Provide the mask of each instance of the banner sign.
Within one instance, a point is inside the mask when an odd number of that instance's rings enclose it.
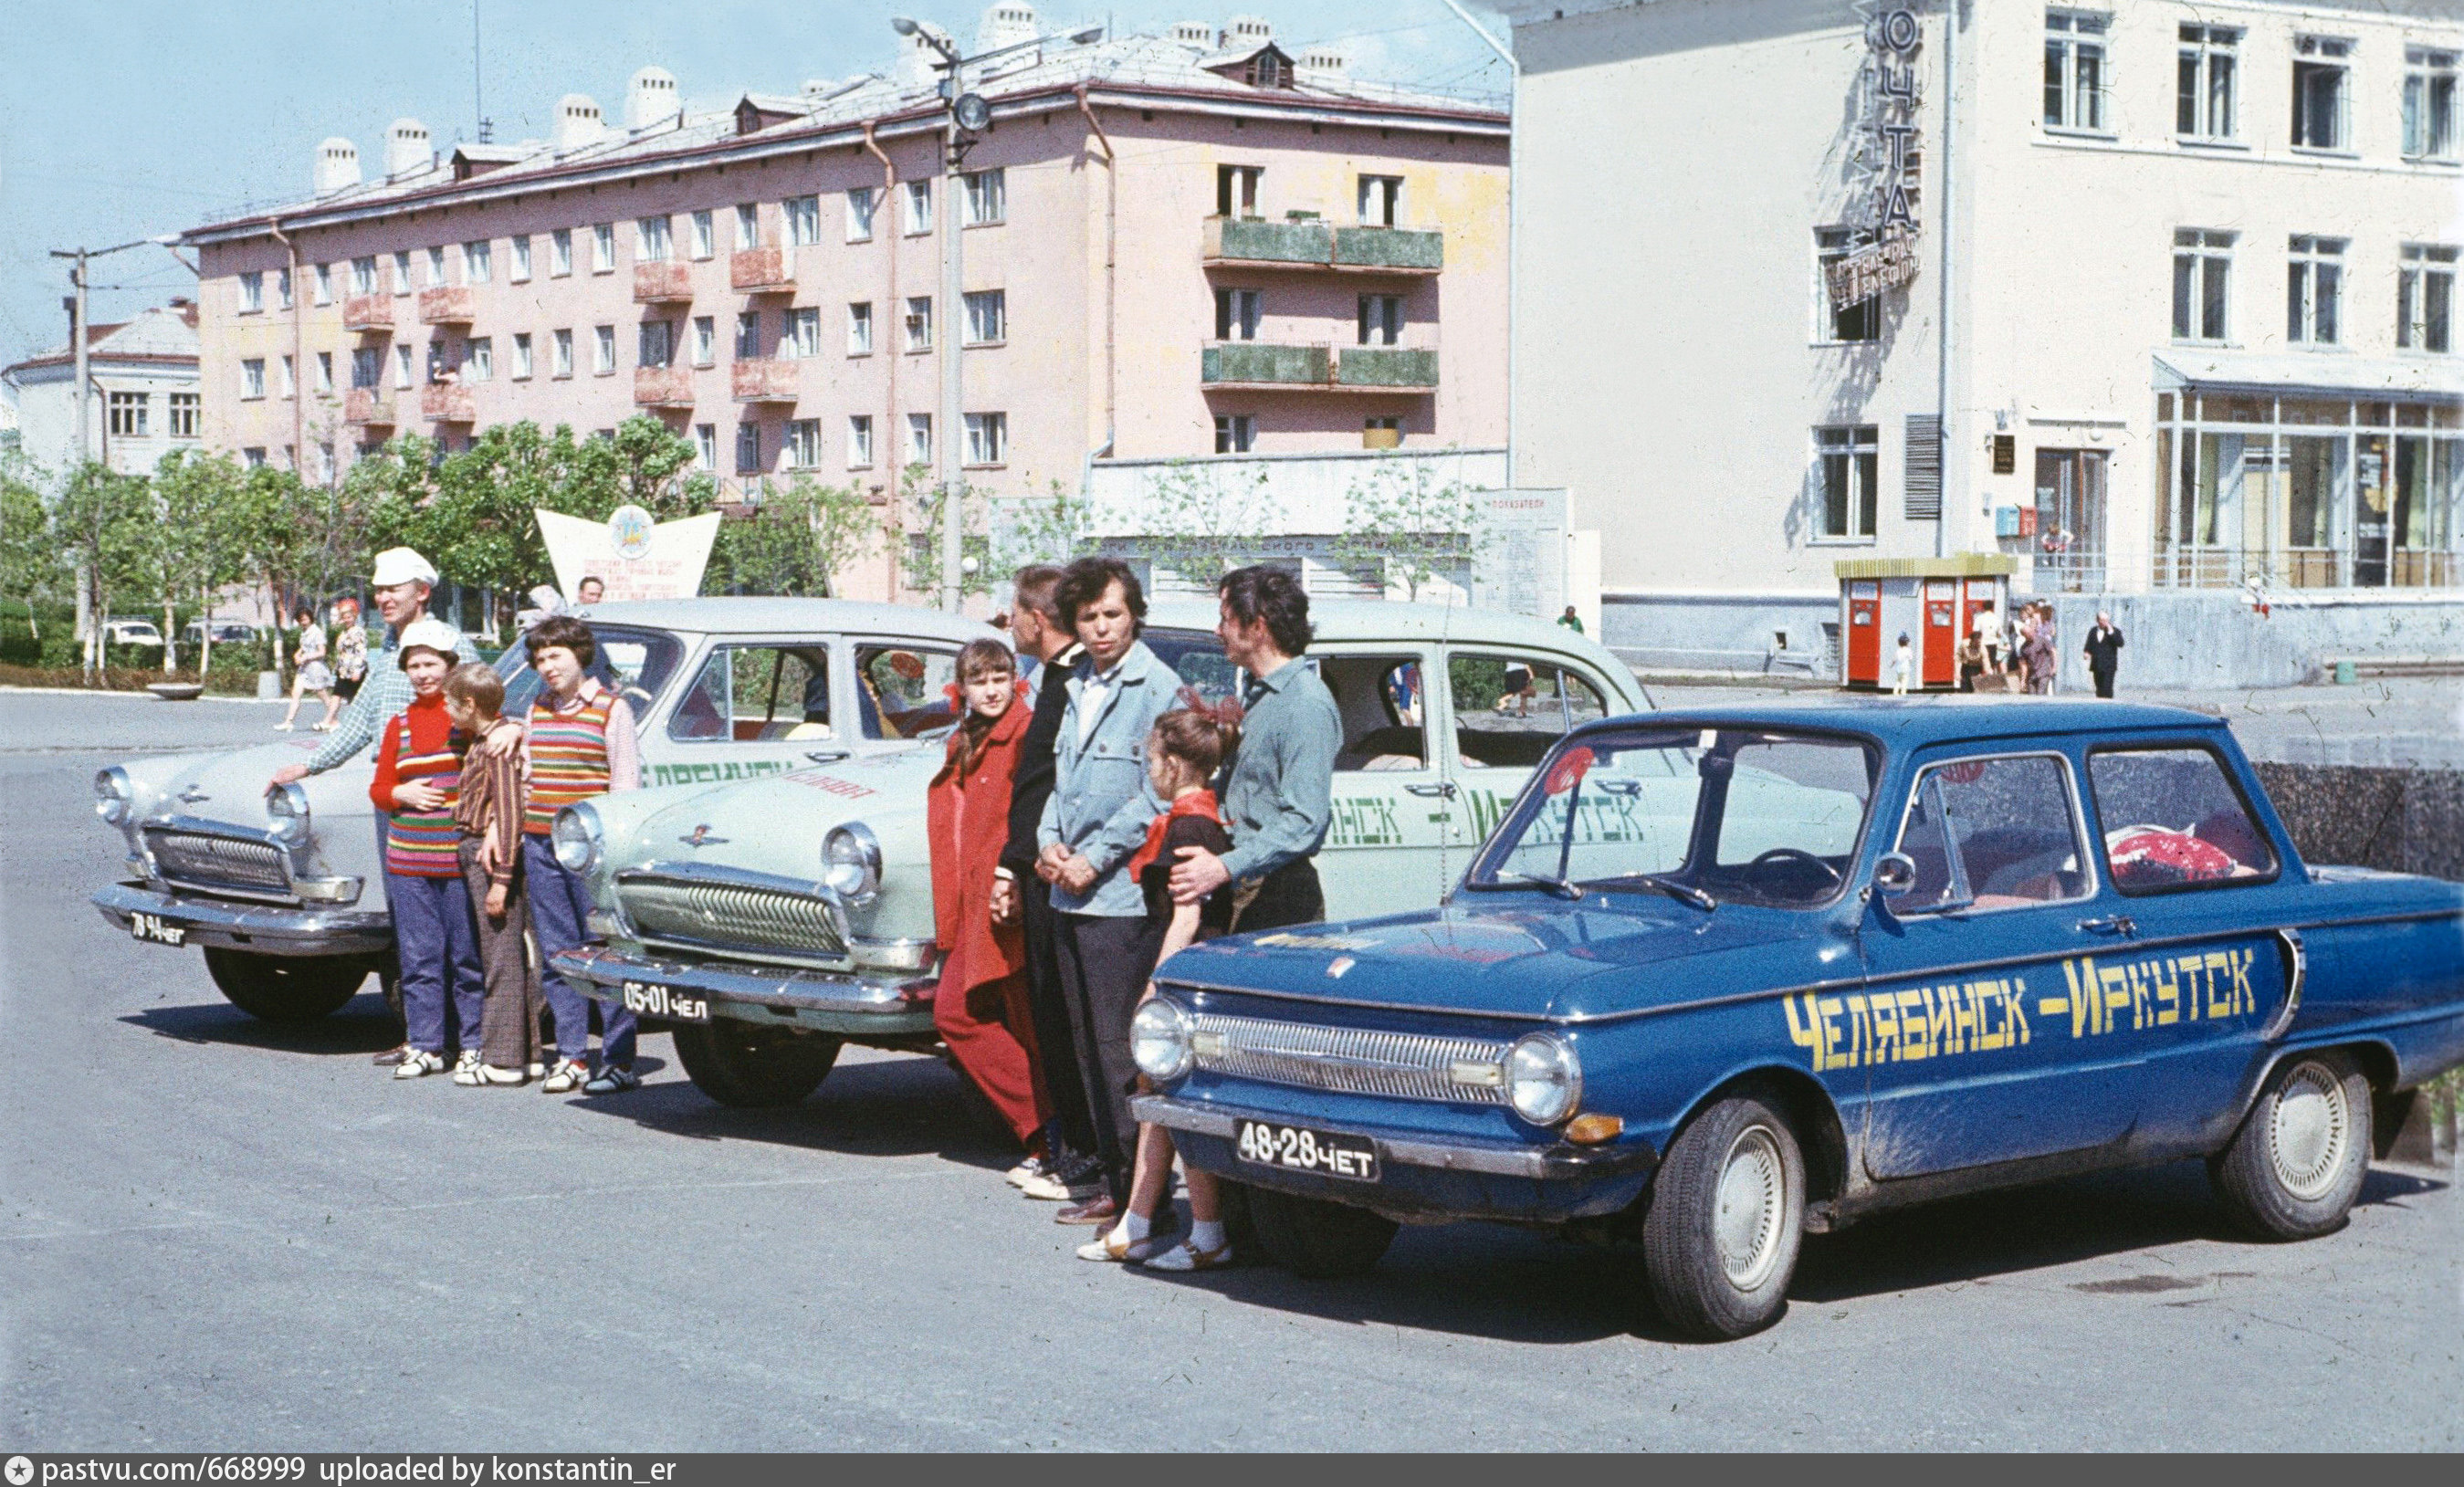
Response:
[[[1834,310],[1844,310],[1887,289],[1907,285],[1917,274],[1917,259],[1912,240],[1904,236],[1888,238],[1857,250],[1827,267],[1825,275],[1829,300]]]
[[[547,547],[559,588],[570,601],[585,576],[604,579],[605,601],[692,597],[697,595],[721,516],[716,512],[659,524],[642,507],[627,504],[603,523],[535,509],[535,515]]]
[[[1850,215],[1860,227],[1854,251],[1825,269],[1825,293],[1833,310],[1844,310],[1889,289],[1906,286],[1917,274],[1918,191],[1910,185],[1912,164],[1917,160],[1919,84],[1917,58],[1924,31],[1913,10],[1895,7],[1873,11],[1865,32],[1869,48],[1870,104],[1858,149],[1866,198]]]

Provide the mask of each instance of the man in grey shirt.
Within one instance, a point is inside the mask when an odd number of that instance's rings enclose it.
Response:
[[[1323,893],[1312,861],[1330,827],[1331,772],[1343,739],[1339,711],[1324,684],[1302,657],[1311,638],[1308,598],[1297,579],[1283,569],[1261,565],[1232,571],[1219,582],[1221,636],[1227,659],[1247,672],[1242,738],[1221,791],[1223,817],[1234,845],[1221,858],[1198,847],[1184,848],[1169,882],[1176,903],[1198,902],[1229,883],[1235,885],[1235,930],[1245,931],[1317,922],[1325,917]]]

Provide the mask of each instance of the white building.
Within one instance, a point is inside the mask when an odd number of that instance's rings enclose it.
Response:
[[[165,453],[200,445],[199,340],[196,305],[182,297],[116,324],[88,325],[87,448],[90,456],[123,473],[151,473]],[[66,342],[0,371],[0,396],[14,405],[19,448],[26,457],[52,473],[65,472],[77,463],[76,364]]]
[[[2451,0],[2028,2],[1925,0],[1507,0],[1521,71],[1516,175],[1515,484],[1571,490],[1573,527],[1603,530],[1604,639],[1650,660],[1749,665],[1824,645],[1839,558],[2014,555],[2019,591],[2057,596],[2067,638],[2100,601],[2122,613],[2136,681],[2284,680],[2365,644],[2395,653],[2453,652],[2464,571],[2464,364],[2454,289],[2464,228],[2463,17]]]

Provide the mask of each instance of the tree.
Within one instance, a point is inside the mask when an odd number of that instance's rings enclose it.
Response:
[[[89,681],[97,678],[106,661],[105,642],[113,595],[143,587],[144,545],[152,519],[151,500],[144,478],[121,475],[91,460],[73,471],[55,509],[55,527],[61,554],[73,563],[94,617],[83,654],[83,669]]]
[[[209,622],[215,593],[243,575],[245,537],[233,518],[242,508],[238,495],[244,477],[240,468],[229,454],[209,456],[192,450],[178,450],[165,456],[152,482],[157,524],[151,537],[149,565],[163,586],[165,634],[165,670],[174,669],[172,626],[177,597],[194,596],[202,621]],[[200,678],[211,669],[212,624],[203,623],[198,667]]]
[[[749,515],[722,523],[704,582],[705,591],[822,598],[836,592],[837,575],[876,549],[885,536],[883,514],[852,487],[830,487],[798,475],[783,492],[765,492]]]
[[[938,596],[943,586],[942,559],[944,488],[930,480],[930,468],[918,462],[903,470],[897,506],[904,514],[901,536],[905,544],[899,554],[902,581],[914,593]],[[962,488],[958,498],[971,518],[961,539],[961,595],[990,593],[991,544],[985,530],[986,501],[966,497],[984,493],[972,488]]]
[[[276,621],[270,638],[272,668],[287,680],[287,656],[281,642],[283,612],[304,591],[308,581],[320,576],[329,549],[328,535],[334,524],[333,492],[308,487],[295,471],[261,466],[246,470],[229,500],[229,536],[239,556],[239,576],[268,592],[275,605]]]
[[[1263,468],[1228,476],[1222,468],[1175,461],[1150,485],[1145,504],[1148,547],[1156,561],[1175,570],[1186,582],[1210,592],[1224,574],[1254,558],[1265,537],[1273,508],[1267,474]]]
[[[1345,497],[1345,531],[1333,545],[1334,559],[1348,569],[1381,575],[1384,586],[1402,586],[1407,600],[1418,601],[1422,590],[1438,580],[1465,580],[1497,538],[1482,493],[1456,478],[1440,479],[1430,460],[1387,455],[1375,462],[1367,475],[1351,483]]]
[[[38,603],[55,593],[64,574],[52,527],[52,517],[33,470],[19,454],[0,455],[0,595],[19,595],[28,605],[30,629],[39,653]]]
[[[991,502],[993,575],[1002,578],[1031,563],[1066,564],[1085,550],[1092,523],[1092,504],[1082,493],[1071,494],[1054,480],[1046,495],[1004,498]]]

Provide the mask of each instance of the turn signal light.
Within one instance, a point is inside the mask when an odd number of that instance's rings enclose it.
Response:
[[[1564,1131],[1567,1141],[1582,1145],[1596,1145],[1612,1140],[1622,1132],[1622,1118],[1613,1114],[1591,1113],[1578,1116],[1568,1124]]]

